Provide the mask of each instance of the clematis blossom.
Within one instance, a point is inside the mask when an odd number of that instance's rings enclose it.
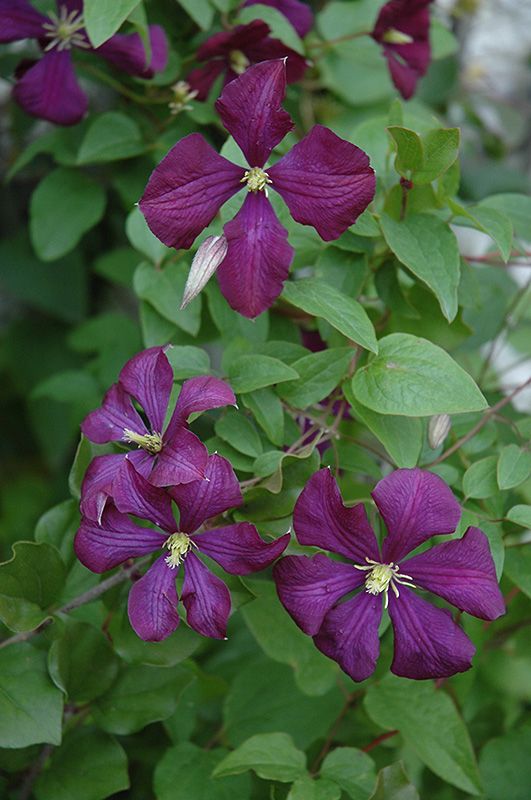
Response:
[[[313,14],[309,6],[299,0],[245,0],[243,7],[259,4],[274,8],[284,15],[291,24],[301,38],[304,38],[313,25]]]
[[[173,370],[162,347],[153,347],[139,353],[125,364],[116,383],[106,393],[101,407],[88,415],[80,426],[84,435],[94,443],[120,442],[136,446],[137,450],[95,457],[87,471],[82,488],[81,509],[84,515],[99,522],[109,497],[115,497],[114,490],[117,476],[126,460],[154,486],[168,486],[204,479],[208,456],[205,446],[188,428],[187,421],[190,414],[235,403],[234,392],[224,381],[210,376],[192,378],[184,382],[169,421],[164,428],[173,382]],[[135,400],[143,410],[143,417],[134,407]]]
[[[397,470],[378,483],[372,495],[388,530],[381,552],[362,503],[349,508],[343,504],[337,484],[327,468],[314,474],[298,499],[294,512],[294,529],[300,544],[319,547],[344,557],[347,561],[335,561],[320,552],[314,556],[286,556],[275,566],[274,575],[281,602],[302,630],[313,637],[317,648],[336,662],[354,681],[363,681],[374,671],[379,652],[378,630],[383,606],[387,608],[394,630],[394,656],[391,669],[396,675],[416,679],[447,677],[469,669],[475,647],[446,609],[435,607],[412,590],[418,588],[432,592],[463,611],[485,620],[494,620],[505,612],[487,539],[480,529],[469,527],[462,538],[448,541],[409,558],[408,554],[433,536],[453,533],[460,519],[460,508],[451,491],[437,475],[416,468]]]
[[[96,53],[118,69],[130,75],[147,78],[164,69],[167,61],[167,40],[161,26],[149,26],[151,49],[151,59],[147,65],[143,42],[139,34],[116,34],[96,49],[91,45],[84,28],[82,0],[57,0],[57,12],[51,12],[47,15],[38,11],[26,0],[0,0],[0,44],[27,39],[37,39],[43,49],[43,56],[35,62],[23,62],[17,71],[18,76],[13,93],[15,99],[28,114],[61,125],[73,125],[80,121],[86,113],[88,105],[87,97],[77,82],[72,59],[72,51],[77,48]]]
[[[115,496],[124,510],[140,518],[153,522],[160,530],[138,526],[126,515],[110,505],[105,511],[100,525],[84,517],[75,538],[74,546],[78,559],[92,571],[99,573],[109,570],[132,558],[159,552],[158,557],[143,576],[133,584],[129,594],[128,611],[131,624],[138,636],[147,641],[160,641],[168,637],[179,625],[176,578],[180,569],[184,571],[181,599],[186,610],[188,624],[201,635],[218,639],[226,637],[226,627],[231,605],[230,594],[224,582],[209,570],[199,556],[203,555],[217,562],[227,573],[241,575],[264,569],[279,557],[289,542],[289,533],[270,543],[263,542],[254,525],[246,522],[211,528],[206,521],[242,503],[242,497],[238,482],[229,462],[217,454],[209,458],[205,473],[207,479],[172,488],[169,492],[151,485],[127,462],[116,483]],[[175,522],[172,511],[172,498],[179,508],[179,526]]]
[[[299,223],[313,226],[325,241],[336,239],[352,224],[374,198],[375,178],[367,156],[361,149],[337,136],[325,126],[317,125],[281,159],[266,171],[265,165],[273,149],[293,127],[291,117],[281,106],[286,86],[286,68],[283,60],[271,60],[254,65],[226,86],[215,106],[227,131],[233,136],[248,162],[247,168],[234,164],[216,153],[200,134],[191,134],[177,143],[154,170],[139,204],[151,230],[166,245],[177,249],[190,247],[198,235],[208,226],[224,203],[242,188],[248,191],[238,214],[223,227],[229,250],[217,271],[221,290],[231,306],[245,316],[253,318],[270,306],[278,296],[287,277],[294,252],[268,198],[269,189],[281,194],[293,218]]]
[[[431,50],[429,37],[430,21],[429,7],[432,0],[391,0],[381,8],[372,34],[373,38],[382,46],[384,55],[387,60],[390,73],[394,84],[404,99],[410,99],[414,94],[418,80],[426,73],[431,60]]]

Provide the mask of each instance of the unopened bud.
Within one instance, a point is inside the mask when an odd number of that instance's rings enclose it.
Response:
[[[436,449],[444,442],[451,428],[451,420],[449,415],[445,414],[431,416],[428,427],[428,441],[431,448]]]
[[[224,235],[219,236],[211,236],[206,238],[199,247],[193,259],[183,295],[182,303],[180,308],[183,309],[199,294],[226,256],[228,248],[228,243]]]
[[[382,35],[382,41],[385,43],[399,45],[410,44],[414,42],[414,38],[405,33],[394,28],[390,28]]]

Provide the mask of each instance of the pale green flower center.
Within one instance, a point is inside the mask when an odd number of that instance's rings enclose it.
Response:
[[[175,115],[184,110],[191,110],[192,106],[188,103],[197,96],[198,92],[197,90],[192,90],[189,84],[185,81],[180,80],[171,87],[173,94],[173,100],[169,103],[169,107],[172,114]]]
[[[170,535],[163,544],[169,551],[169,555],[165,557],[165,562],[169,568],[174,569],[182,563],[188,553],[195,544],[187,534],[182,532],[178,532]]]
[[[90,48],[90,44],[82,31],[84,27],[84,22],[82,14],[75,10],[69,12],[65,6],[61,6],[59,14],[53,11],[49,13],[50,22],[43,25],[45,31],[45,37],[51,40],[45,48],[46,52],[56,47],[59,51],[71,49],[73,47]]]
[[[238,50],[232,50],[229,54],[229,59],[231,70],[238,75],[243,74],[250,65],[250,61],[242,51]]]
[[[399,45],[410,44],[414,42],[414,38],[405,33],[394,28],[390,28],[383,34],[382,41],[386,43]]]
[[[372,595],[385,594],[384,608],[388,608],[388,592],[390,586],[397,598],[399,597],[399,592],[397,584],[408,586],[412,588],[416,588],[415,584],[411,583],[412,578],[408,575],[399,573],[399,566],[392,562],[389,564],[380,563],[366,557],[367,566],[358,565],[354,565],[355,568],[364,571],[368,573],[365,580],[365,591]]]
[[[139,434],[129,429],[124,429],[123,439],[127,442],[134,444],[150,453],[155,454],[159,453],[162,449],[162,437],[160,433],[155,432],[151,434]]]
[[[258,191],[263,191],[268,198],[268,184],[272,184],[272,181],[269,177],[268,173],[258,167],[254,167],[249,170],[245,171],[244,175],[240,182],[243,183],[247,183],[247,187],[248,191],[255,193]]]

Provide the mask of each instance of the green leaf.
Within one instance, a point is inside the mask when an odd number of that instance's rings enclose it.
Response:
[[[32,244],[38,256],[44,261],[53,261],[70,252],[78,243],[84,234],[98,223],[103,216],[106,201],[104,188],[80,172],[63,168],[59,168],[47,174],[34,191],[30,203],[30,235]]]
[[[261,3],[258,3],[249,7],[241,8],[238,13],[237,22],[241,24],[247,24],[256,19],[262,20],[269,26],[272,37],[279,40],[287,47],[302,55],[305,54],[303,43],[294,28],[285,15],[275,8]]]
[[[457,293],[460,275],[460,257],[455,235],[444,221],[432,215],[426,214],[410,214],[403,220],[398,222],[383,213],[380,220],[383,233],[387,243],[396,256],[410,271],[430,288],[438,300],[444,315],[450,323],[455,317],[458,309],[458,300]]]
[[[297,371],[299,378],[284,384],[278,388],[279,395],[292,406],[299,408],[305,408],[327,397],[338,384],[345,375],[353,356],[352,348],[330,348],[319,352],[313,353],[300,359],[293,363],[293,369]]]
[[[397,150],[395,161],[395,168],[401,176],[408,177],[411,172],[422,169],[424,161],[424,155],[422,143],[420,136],[412,130],[397,126],[389,126],[387,130],[395,142]]]
[[[503,490],[509,489],[519,485],[531,475],[531,452],[514,444],[510,444],[503,448],[498,459],[497,470],[497,477],[499,488]]]
[[[466,471],[463,477],[463,491],[466,497],[485,499],[498,493],[498,486],[496,476],[497,456],[489,456],[473,463]]]
[[[513,506],[507,514],[507,519],[523,527],[531,528],[531,505],[519,504],[520,505]]]
[[[282,404],[279,398],[271,388],[264,388],[243,395],[242,400],[247,409],[252,413],[256,421],[266,434],[271,442],[280,447],[284,441],[284,414]]]
[[[88,624],[70,619],[66,624],[65,632],[51,644],[48,656],[48,668],[53,681],[68,697],[71,702],[82,703],[89,702],[108,690],[116,677],[118,670],[118,661],[106,637],[99,630]]]
[[[484,410],[488,404],[473,380],[445,351],[428,340],[403,333],[394,333],[381,339],[379,355],[371,359],[367,366],[358,369],[353,379],[352,387],[355,398],[363,405],[381,414],[395,414],[403,416],[430,416],[436,414],[452,414]]]
[[[298,372],[277,359],[269,356],[259,355],[244,355],[232,360],[228,370],[228,379],[235,393],[245,393],[286,381],[298,379]]]
[[[142,262],[137,268],[134,277],[134,289],[138,297],[150,303],[159,314],[192,336],[197,336],[201,323],[201,296],[197,297],[188,304],[186,308],[180,309],[181,300],[187,275],[187,265],[181,262],[169,263],[161,270],[146,262]]]
[[[226,750],[203,750],[191,743],[185,742],[167,750],[156,766],[154,777],[154,787],[157,800],[249,800],[251,788],[250,776],[246,775],[231,776],[222,778],[212,778],[212,771],[226,754]]]
[[[83,11],[86,30],[93,47],[97,48],[114,35],[133,10],[139,4],[140,0],[84,0]]]
[[[211,371],[210,359],[208,353],[204,350],[198,347],[192,346],[173,346],[166,350],[166,355],[174,371],[174,379],[181,380],[200,375],[208,375]]]
[[[511,221],[514,227],[515,234],[519,237],[525,240],[531,240],[531,199],[528,195],[515,193],[499,193],[486,198],[481,201],[481,207],[493,208],[507,216]]]
[[[511,252],[513,236],[513,227],[510,219],[504,214],[494,209],[482,206],[473,206],[465,207],[451,199],[447,201],[450,208],[455,216],[464,218],[470,221],[474,227],[490,236],[498,248],[504,261],[507,262]]]
[[[473,795],[481,794],[482,788],[474,753],[466,727],[451,699],[444,691],[437,690],[433,683],[411,681],[393,676],[389,676],[369,688],[364,703],[366,711],[375,723],[388,730],[398,729],[405,740],[423,762],[437,775],[447,782]]]
[[[283,782],[291,782],[305,773],[306,759],[305,754],[296,748],[291,737],[284,733],[270,733],[253,736],[224,758],[213,771],[213,777],[222,777],[228,775],[238,774],[252,770],[261,778]]]
[[[290,303],[308,313],[327,320],[332,326],[354,342],[373,352],[378,353],[378,347],[373,327],[363,307],[355,300],[344,294],[333,286],[315,279],[306,279],[299,281],[285,282],[282,297]]]
[[[374,762],[368,755],[353,747],[338,747],[326,756],[320,770],[320,775],[337,784],[353,800],[366,800],[375,783]]]
[[[140,128],[134,120],[130,117],[118,112],[109,111],[93,119],[81,143],[76,162],[80,165],[126,159],[139,155],[144,149]]]
[[[422,140],[424,152],[424,167],[414,174],[413,179],[416,186],[430,183],[448,170],[456,160],[459,153],[460,133],[459,128],[453,128],[443,129],[439,128],[430,131],[423,135]]]
[[[368,800],[420,800],[420,796],[415,787],[410,781],[404,769],[402,762],[398,762],[380,770],[378,775],[376,789]]]
[[[228,409],[221,418],[216,421],[215,426],[215,431],[217,435],[228,443],[234,448],[240,452],[257,458],[263,451],[262,443],[259,435],[255,427],[252,422],[248,417],[234,409]]]
[[[11,645],[0,651],[0,747],[11,748],[22,748],[34,744],[46,742],[52,744],[59,745],[61,741],[61,728],[63,708],[62,694],[52,683],[46,670],[46,656],[44,652],[36,650],[29,644],[21,643]]]
[[[508,547],[505,550],[504,573],[508,575],[515,585],[523,591],[527,596],[531,598],[531,544],[523,544],[523,545]],[[526,508],[531,510],[529,506],[523,508]]]
[[[215,11],[214,7],[206,0],[177,0],[178,4],[182,7],[202,30],[206,30],[211,27]]]
[[[127,217],[126,224],[126,233],[131,245],[145,256],[151,261],[158,266],[166,256],[172,251],[156,238],[149,228],[144,217],[138,208],[134,208]],[[179,308],[182,299],[180,297],[178,306]]]
[[[486,796],[491,800],[528,800],[531,783],[531,761],[529,757],[531,750],[531,727],[527,726],[517,730],[511,731],[501,737],[492,739],[486,744],[482,750],[480,758],[480,768],[486,791]]]
[[[115,613],[109,626],[109,633],[112,639],[114,650],[125,662],[132,664],[140,664],[148,666],[172,667],[190,657],[204,640],[190,628],[181,624],[176,631],[168,638],[160,642],[149,642],[141,640],[131,627],[126,608],[120,613]]]
[[[79,500],[81,496],[81,487],[85,473],[95,453],[94,452],[92,443],[82,434],[80,439],[68,477],[68,485],[70,493],[75,499]]]
[[[340,800],[341,794],[341,790],[336,784],[325,779],[313,779],[310,775],[306,775],[298,778],[292,786],[286,800]]]

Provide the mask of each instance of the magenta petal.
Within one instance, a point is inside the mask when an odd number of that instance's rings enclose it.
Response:
[[[193,552],[189,552],[186,558],[184,569],[185,575],[182,591],[182,600],[187,612],[187,619],[189,626],[204,636],[221,639],[226,638],[226,627],[231,605],[230,593],[223,581],[216,576],[195,556]]]
[[[100,524],[103,512],[108,500],[112,495],[113,482],[118,470],[125,458],[125,454],[111,454],[94,457],[85,474],[81,488],[80,510],[84,517]]]
[[[286,67],[283,59],[265,61],[250,67],[241,75],[226,86],[215,106],[227,131],[233,136],[251,167],[264,165],[273,149],[293,127],[293,122],[289,114],[283,110],[281,105],[285,95],[286,83]]]
[[[0,43],[7,43],[28,38],[39,38],[44,35],[43,24],[50,22],[50,19],[36,10],[25,0],[0,0]]]
[[[242,496],[238,480],[229,461],[221,456],[214,454],[208,458],[208,462],[205,466],[204,475],[205,480],[195,480],[184,485],[172,486],[169,492],[179,507],[180,515],[180,530],[185,532],[192,533],[198,529],[205,520],[238,506],[242,503]]]
[[[372,493],[375,502],[387,526],[388,534],[383,543],[382,551],[384,562],[397,562],[427,539],[438,534],[449,534],[455,531],[461,515],[461,509],[451,491],[441,478],[434,474],[420,469],[398,469],[379,482]]]
[[[294,219],[302,224],[313,226],[325,241],[336,239],[351,226],[372,200],[375,192],[375,174],[364,151],[339,137],[324,126],[316,125],[304,139],[298,143],[276,164],[268,170],[274,188],[283,197]]]
[[[200,134],[193,133],[178,142],[168,153],[152,173],[139,205],[151,230],[166,246],[188,249],[203,229],[207,227],[223,204],[240,189],[244,170],[217,154]]]
[[[17,81],[13,93],[14,98],[28,114],[61,125],[72,125],[78,123],[85,115],[88,105],[87,97],[78,84],[73,68],[70,50],[48,52]]]
[[[395,633],[394,658],[391,667],[392,672],[399,676],[415,679],[423,679],[447,677],[470,668],[475,647],[466,635],[452,619],[450,612],[436,607],[427,602],[405,587],[399,586],[400,596],[398,600],[390,590],[389,595],[389,612]]]
[[[173,383],[173,371],[162,347],[153,347],[139,353],[129,360],[122,369],[119,376],[119,382],[124,389],[137,400],[147,415],[152,431],[161,433]]]
[[[307,483],[296,503],[293,516],[294,528],[298,541],[304,545],[313,545],[343,555],[359,564],[365,564],[367,557],[380,562],[377,542],[362,504],[358,504],[352,507],[346,507],[343,503],[337,484],[329,469],[325,468],[315,473]]]
[[[363,583],[366,575],[351,565],[333,561],[322,554],[317,554],[311,558],[304,556],[285,556],[274,568],[274,576],[280,600],[288,612],[303,631],[312,636],[318,633],[325,616],[337,601]]]
[[[158,642],[168,637],[179,625],[179,616],[177,610],[178,597],[175,584],[176,572],[167,566],[163,555],[157,559],[144,576],[134,583],[129,593],[128,606],[128,614],[132,627],[140,638],[146,641]]]
[[[149,479],[151,473],[154,465],[155,459],[154,455],[143,449],[140,448],[136,450],[130,451],[126,454],[128,460],[135,468],[137,472],[145,478]]]
[[[167,532],[175,532],[177,528],[173,514],[170,495],[164,490],[153,485],[138,473],[126,456],[117,472],[113,485],[113,496],[115,504],[119,511],[123,513],[129,513],[152,522]]]
[[[256,63],[270,59],[287,58],[286,65],[286,80],[288,84],[297,82],[302,79],[309,65],[305,58],[293,50],[286,46],[279,40],[268,36],[260,41],[248,46],[245,51],[247,56],[252,63]]]
[[[245,0],[243,6],[251,6],[259,3],[276,9],[282,13],[288,20],[301,38],[304,38],[311,28],[313,24],[313,14],[310,8],[304,3],[299,0]]]
[[[162,547],[166,538],[160,533],[148,528],[141,527],[131,522],[127,516],[110,507],[103,514],[101,525],[88,519],[83,519],[74,541],[74,549],[79,560],[89,569],[94,572],[101,573],[113,568],[131,558],[148,554]]]
[[[384,54],[386,58],[390,74],[394,85],[404,99],[408,100],[414,95],[417,82],[424,72],[420,72],[413,68],[408,63],[404,63],[396,57],[395,48],[384,46]],[[412,47],[415,45],[409,45],[406,47]]]
[[[183,384],[171,419],[166,430],[164,437],[165,441],[171,439],[173,432],[186,423],[191,414],[225,406],[236,404],[236,398],[229,384],[222,380],[211,376],[200,376],[186,380]]]
[[[254,20],[248,24],[239,25],[229,30],[216,33],[207,39],[199,48],[197,52],[197,60],[204,61],[218,57],[222,57],[229,58],[231,51],[241,51],[246,53],[248,47],[265,38],[269,35],[270,29],[268,25],[261,20]]]
[[[218,268],[218,278],[221,290],[233,309],[250,318],[254,318],[271,306],[282,290],[283,283],[287,278],[294,251],[287,241],[287,231],[280,223],[270,203],[263,194],[249,192],[237,216],[225,225],[224,232],[229,245],[226,257]]]
[[[151,47],[151,59],[148,66],[146,62],[146,54],[143,42],[138,33],[128,34],[116,34],[94,51],[121,71],[126,73],[144,78],[150,78],[165,68],[168,56],[168,45],[165,33],[161,27],[153,24],[149,28]]]
[[[186,77],[186,81],[189,85],[191,89],[197,91],[196,99],[200,101],[206,100],[213,85],[217,79],[226,69],[226,64],[224,60],[219,59],[215,59],[202,66],[196,68],[189,73]]]
[[[142,435],[148,433],[143,422],[131,403],[130,397],[120,384],[114,384],[107,392],[100,408],[90,413],[81,424],[81,429],[83,433],[90,441],[100,444],[112,441],[124,440],[124,430],[129,430]]]
[[[288,533],[271,542],[267,543],[262,540],[254,525],[247,522],[242,522],[224,527],[208,530],[193,537],[193,541],[201,552],[213,559],[228,573],[238,575],[245,575],[268,568],[282,553],[288,545],[290,537]]]
[[[149,477],[150,482],[157,486],[172,486],[176,484],[186,483],[203,479],[208,458],[208,453],[206,448],[202,443],[191,431],[182,428],[175,433],[170,442],[165,443],[157,457],[155,465]]]
[[[329,611],[314,641],[319,650],[338,663],[343,671],[356,681],[363,681],[373,673],[379,653],[379,641],[378,632],[382,611],[382,598],[363,591],[354,597]]]
[[[505,613],[505,604],[499,588],[496,573],[487,538],[479,528],[469,527],[464,536],[460,539],[440,544],[402,563],[399,570],[411,576],[413,583],[440,596],[461,610],[485,620],[493,620]]]

